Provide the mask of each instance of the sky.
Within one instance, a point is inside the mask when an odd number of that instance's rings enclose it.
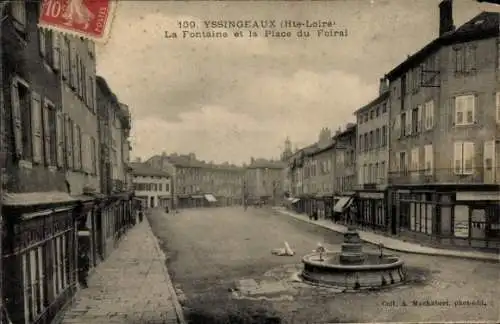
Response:
[[[379,78],[438,35],[438,0],[342,0],[307,2],[265,1],[199,1],[120,1],[114,18],[109,41],[97,46],[97,73],[105,78],[121,102],[128,104],[132,114],[132,157],[146,159],[156,154],[177,152],[183,154],[194,152],[199,159],[239,164],[249,161],[251,157],[277,158],[282,150],[286,136],[299,148],[316,142],[321,128],[328,127],[332,132],[354,120],[353,112],[375,98],[378,94]],[[168,39],[164,37],[166,31],[179,33],[178,20],[195,21],[203,32],[203,20],[331,20],[340,29],[348,28],[348,37],[326,38],[310,37],[304,40],[294,36],[288,39],[257,37],[217,39]],[[479,4],[472,0],[455,0],[453,9],[454,23],[459,26],[483,10],[489,10],[493,5]],[[297,29],[287,29],[294,34]]]

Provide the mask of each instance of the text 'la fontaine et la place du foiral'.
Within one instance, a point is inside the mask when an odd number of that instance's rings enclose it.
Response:
[[[301,38],[305,39],[310,38],[344,38],[349,35],[347,27],[338,26],[336,22],[332,20],[286,20],[206,20],[202,21],[188,20],[178,20],[174,29],[164,31],[164,37],[168,39],[215,39],[238,38],[256,38],[260,37],[282,39]]]

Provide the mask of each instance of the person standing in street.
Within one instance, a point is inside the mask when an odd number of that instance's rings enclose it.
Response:
[[[89,258],[87,254],[82,247],[79,249],[78,264],[78,280],[80,284],[83,288],[88,288],[88,273],[90,269],[90,262]]]

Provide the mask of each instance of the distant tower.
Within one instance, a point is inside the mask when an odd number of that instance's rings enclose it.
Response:
[[[292,144],[288,136],[285,141],[284,150],[281,157],[282,161],[286,161],[293,155],[292,148]]]

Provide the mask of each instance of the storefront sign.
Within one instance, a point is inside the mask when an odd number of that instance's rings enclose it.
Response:
[[[491,200],[495,201],[496,200],[500,200],[500,195],[496,192],[457,192],[456,195],[456,200],[459,201],[480,201]]]
[[[367,192],[360,192],[359,195],[360,198],[375,199],[382,199],[384,198],[384,194],[383,193]]]

